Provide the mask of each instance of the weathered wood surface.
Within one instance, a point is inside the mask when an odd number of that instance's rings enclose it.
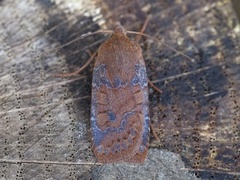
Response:
[[[66,1],[26,1],[2,0],[0,4],[0,142],[0,174],[2,179],[30,179],[34,177],[38,179],[48,178],[59,179],[113,179],[117,177],[123,179],[154,179],[193,179],[194,175],[186,172],[193,172],[196,176],[201,178],[230,179],[239,178],[240,166],[239,142],[240,134],[240,67],[239,44],[239,26],[230,1],[221,0],[199,1],[195,0],[173,1],[127,1],[77,1],[71,4]],[[155,130],[162,142],[152,141],[148,159],[144,165],[119,164],[99,166],[90,164],[95,162],[91,149],[91,138],[89,121],[92,67],[88,68],[77,77],[64,79],[53,77],[56,72],[70,72],[84,64],[89,57],[89,50],[92,54],[106,38],[104,35],[95,35],[75,42],[67,46],[59,47],[87,32],[92,32],[99,29],[113,29],[116,22],[120,22],[126,29],[139,31],[147,15],[152,16],[145,32],[154,37],[159,37],[171,46],[191,57],[192,61],[149,39],[143,38],[140,42],[143,48],[149,77],[159,87],[164,91],[162,95],[150,90],[150,99],[151,119]]]

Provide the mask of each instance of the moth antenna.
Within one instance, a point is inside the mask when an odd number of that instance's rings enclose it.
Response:
[[[142,33],[143,34],[149,22],[150,18],[150,16],[147,16],[147,17],[141,29],[140,33]],[[140,40],[141,36],[142,35],[138,35],[135,39],[136,43],[137,42]]]
[[[53,51],[57,49],[62,48],[71,44],[79,40],[92,35],[96,34],[105,33],[112,34],[113,32],[113,30],[97,30],[99,31],[91,32],[83,34],[77,38],[71,41],[70,41],[67,43],[59,47],[51,49],[51,50],[47,52],[49,52]]]
[[[127,31],[127,33],[131,34],[135,34],[143,36],[151,39],[155,41],[159,42],[173,51],[179,54],[180,54],[185,57],[191,61],[194,61],[194,59],[193,59],[187,55],[177,50],[166,43],[156,38],[150,36],[146,34],[139,32],[131,31]]]

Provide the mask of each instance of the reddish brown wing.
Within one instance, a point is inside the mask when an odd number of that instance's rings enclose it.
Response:
[[[91,122],[93,138],[93,149],[98,161],[103,163],[124,161],[127,162],[140,163],[144,162],[147,154],[149,137],[149,126],[148,91],[148,84],[145,65],[142,56],[140,47],[128,39],[122,30],[116,29],[112,37],[101,46],[98,51],[98,55],[93,74],[92,91],[91,118]]]

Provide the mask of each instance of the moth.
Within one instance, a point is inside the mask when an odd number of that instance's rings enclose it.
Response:
[[[149,143],[150,120],[149,115],[148,85],[148,81],[144,59],[143,59],[141,47],[135,42],[130,40],[126,35],[125,29],[121,26],[117,26],[114,31],[111,37],[102,44],[98,50],[93,72],[91,104],[91,123],[93,146],[93,151],[98,161],[103,163],[120,162],[143,163],[147,155]]]
[[[127,37],[127,33],[142,35],[149,38],[152,38],[145,34],[132,31],[127,31],[120,25],[115,28],[115,31],[98,31],[93,33],[82,35],[81,38],[101,32],[112,33],[112,36],[99,47],[98,51],[94,53],[84,66],[72,73],[62,74],[57,74],[57,76],[64,77],[75,76],[90,64],[90,63],[96,55],[96,61],[94,66],[92,83],[91,112],[90,119],[91,123],[93,147],[93,151],[99,163],[127,162],[136,163],[143,163],[147,156],[149,141],[150,124],[148,92],[148,84],[155,90],[160,93],[162,93],[162,91],[152,84],[147,77],[146,68],[142,53],[142,49],[138,43],[131,40]],[[143,29],[145,29],[148,19],[144,23]],[[174,51],[177,51],[164,43],[162,43]],[[159,140],[157,136],[153,131],[154,137]]]

